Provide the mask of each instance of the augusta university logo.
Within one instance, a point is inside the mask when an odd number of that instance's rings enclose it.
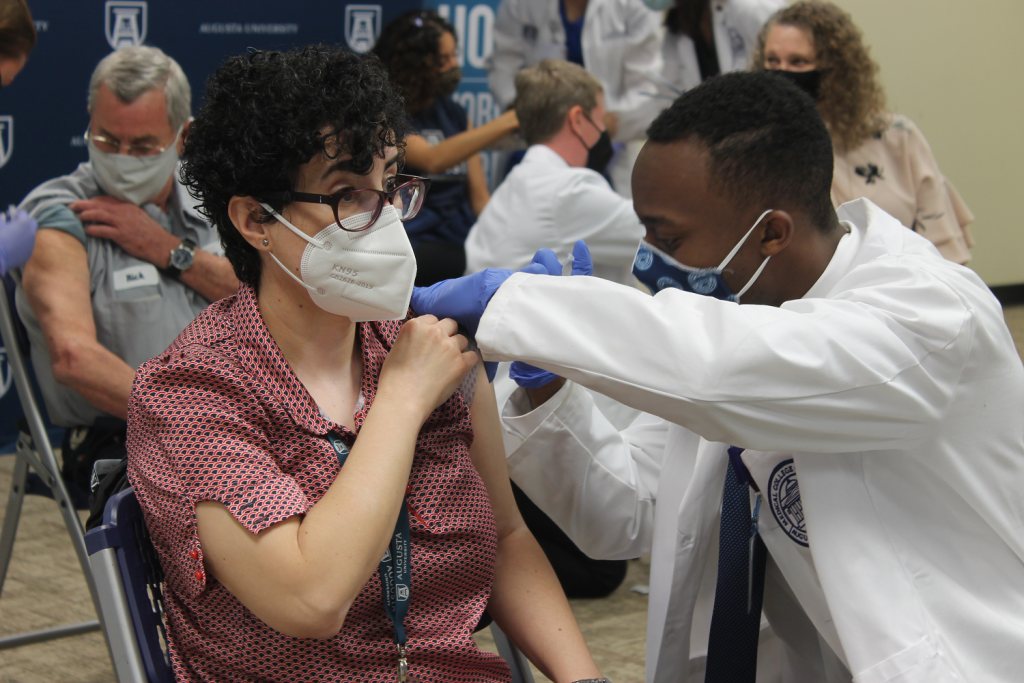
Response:
[[[13,116],[9,115],[2,115],[0,118],[0,167],[5,166],[10,159],[13,151]]]
[[[105,4],[105,29],[108,42],[114,50],[142,45],[146,37],[148,18],[148,3],[144,1],[118,0],[108,0]]]
[[[347,45],[355,52],[362,54],[372,49],[381,32],[382,14],[382,7],[378,5],[347,5],[345,15],[345,37]]]

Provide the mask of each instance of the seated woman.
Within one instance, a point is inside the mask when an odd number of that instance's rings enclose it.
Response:
[[[832,135],[835,158],[832,193],[835,206],[864,196],[913,230],[930,240],[947,259],[962,264],[968,263],[973,240],[968,226],[975,218],[953,185],[943,175],[924,135],[908,117],[885,110],[885,94],[876,77],[878,67],[869,55],[861,33],[849,14],[834,4],[817,0],[802,0],[780,10],[770,17],[759,37],[751,68],[774,70],[791,80],[818,101],[818,108]]]
[[[466,268],[464,244],[468,233],[490,198],[481,158],[479,153],[518,128],[516,113],[512,109],[483,125],[474,128],[463,107],[451,98],[462,78],[456,55],[455,28],[434,10],[408,11],[387,24],[373,50],[387,67],[391,83],[403,97],[415,132],[406,138],[406,161],[409,172],[428,177],[434,184],[419,215],[405,224],[415,250],[418,268],[416,286],[424,286],[463,275]]]
[[[208,81],[205,103],[189,132],[183,157],[183,177],[220,233],[226,253],[242,283],[238,293],[209,306],[164,353],[139,368],[129,410],[129,472],[163,566],[171,658],[177,681],[405,681],[508,681],[509,669],[498,656],[477,650],[470,635],[485,608],[534,663],[553,680],[567,682],[599,675],[548,562],[521,520],[510,491],[493,392],[484,380],[475,389],[477,361],[452,322],[427,316],[406,320],[416,265],[401,220],[415,216],[429,183],[402,174],[401,104],[377,59],[321,46],[293,52],[255,52],[227,60]]]

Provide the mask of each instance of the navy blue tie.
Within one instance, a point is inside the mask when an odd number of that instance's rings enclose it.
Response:
[[[721,520],[718,573],[708,648],[705,683],[754,683],[756,677],[757,653],[767,551],[760,536],[754,536],[753,552],[751,557],[752,524],[748,482],[750,478],[739,456],[744,449],[729,447],[730,462],[725,481]]]

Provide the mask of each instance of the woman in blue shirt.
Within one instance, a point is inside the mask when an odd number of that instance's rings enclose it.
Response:
[[[462,275],[465,270],[464,242],[468,232],[490,197],[480,159],[479,152],[518,128],[515,112],[510,111],[482,126],[474,127],[462,107],[451,98],[462,78],[455,51],[456,40],[454,27],[433,10],[406,12],[384,28],[374,50],[388,68],[390,80],[403,96],[412,127],[417,133],[406,138],[406,172],[430,178],[433,183],[418,217],[404,224],[417,257],[417,285],[422,286]]]

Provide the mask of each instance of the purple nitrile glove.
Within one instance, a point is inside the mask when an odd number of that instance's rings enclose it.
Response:
[[[426,287],[414,287],[410,305],[419,315],[432,314],[439,319],[451,318],[467,329],[471,334],[475,335],[485,308],[496,291],[515,271],[490,268],[474,274],[439,282]],[[538,263],[532,263],[517,272],[536,274],[547,274],[545,266]]]
[[[427,287],[415,287],[412,295],[411,306],[418,314],[431,314],[440,319],[447,318],[453,319],[468,331],[471,337],[475,335],[485,308],[496,291],[515,271],[504,269],[486,269],[477,273],[436,283]],[[548,274],[545,265],[538,263],[532,263],[517,272],[536,274]],[[488,382],[492,382],[497,370],[497,363],[484,361]]]
[[[516,361],[512,363],[509,373],[509,377],[515,381],[518,386],[530,389],[538,389],[548,384],[559,377],[557,375],[521,361]]]
[[[572,254],[573,258],[571,275],[574,276],[580,275],[589,276],[593,275],[593,262],[589,249],[584,240],[578,240],[574,245]]]
[[[5,275],[12,268],[22,267],[30,258],[34,245],[34,241],[38,225],[36,220],[23,210],[15,210],[13,205],[7,213],[0,212],[0,275]]]
[[[558,376],[553,373],[546,371],[521,361],[514,361],[511,366],[509,376],[521,387],[532,389],[537,389],[555,380]],[[573,247],[572,276],[580,275],[589,276],[593,274],[593,265],[589,249],[583,240],[578,240]],[[546,249],[540,249],[534,257],[534,263],[540,262],[546,265],[551,273],[552,268],[557,267],[557,274],[561,274],[562,267],[554,253]]]

